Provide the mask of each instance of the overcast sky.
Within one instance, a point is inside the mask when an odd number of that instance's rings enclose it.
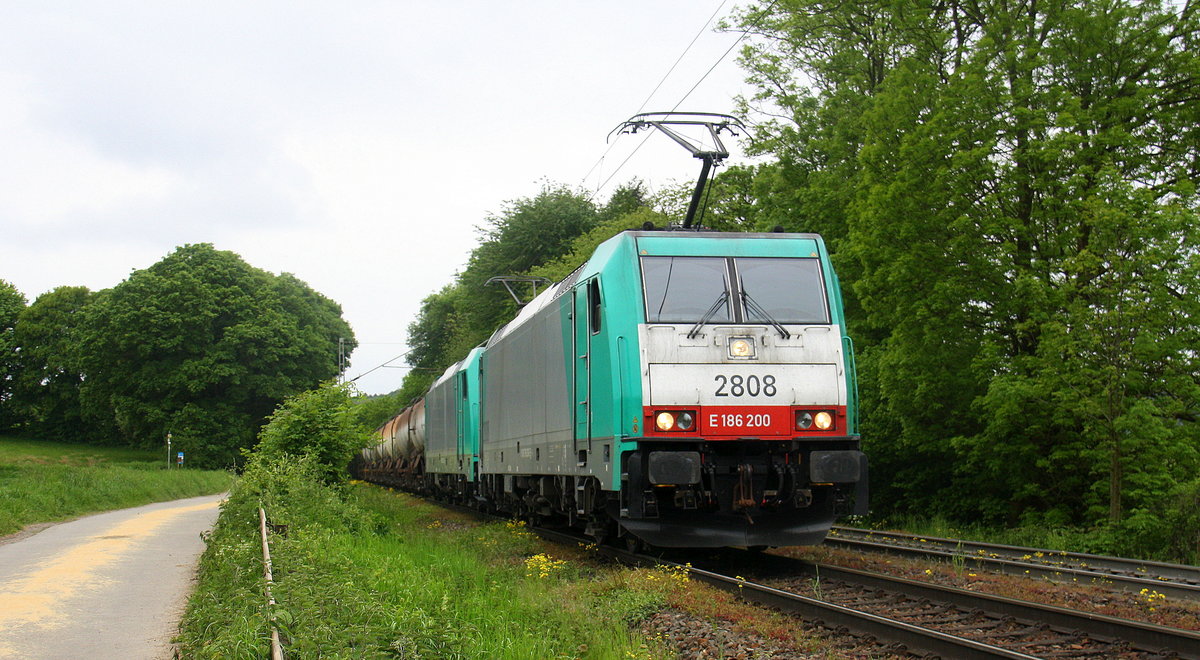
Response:
[[[734,0],[620,0],[316,2],[103,2],[7,2],[0,19],[0,273],[30,299],[63,284],[108,289],[184,244],[209,242],[273,273],[291,272],[341,305],[361,344],[346,375],[355,377],[405,351],[406,330],[424,297],[452,281],[476,241],[475,228],[509,200],[536,195],[544,180],[595,190],[639,144],[641,135],[605,142],[608,131],[637,111],[671,110],[703,78],[679,109],[728,113],[744,88],[734,53],[720,60],[739,36],[703,29],[714,14],[729,15]],[[598,194],[636,175],[654,187],[696,177],[700,163],[662,136],[653,136]],[[384,393],[398,388],[405,370],[384,368],[357,380],[365,393]],[[696,42],[643,109],[644,102],[698,34]]]

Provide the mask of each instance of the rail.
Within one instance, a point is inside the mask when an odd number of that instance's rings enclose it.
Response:
[[[995,544],[835,526],[824,545],[860,551],[864,550],[920,557],[972,562],[979,567],[1014,575],[1041,577],[1055,581],[1102,584],[1134,592],[1147,589],[1178,599],[1200,601],[1200,568],[1181,565]]]
[[[1007,617],[1020,621],[1040,623],[1072,635],[1083,633],[1088,637],[1111,644],[1122,641],[1150,656],[1158,655],[1190,659],[1200,658],[1200,634],[1191,631],[1124,619],[1100,614],[1019,600],[1007,597],[917,581],[879,573],[815,563],[803,560],[775,555],[755,555],[745,558],[759,569],[788,576],[801,576],[807,583],[816,580],[833,581],[847,584],[854,598],[880,599],[880,591],[900,594],[909,599],[943,603],[958,609],[982,613],[994,618]]]

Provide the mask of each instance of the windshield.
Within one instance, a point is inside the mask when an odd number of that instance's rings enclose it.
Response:
[[[765,319],[747,306],[745,320],[750,323],[774,321],[787,324],[829,323],[829,314],[818,260],[810,258],[737,258],[735,262],[742,290],[752,298],[770,317]]]
[[[652,323],[673,322],[695,322],[705,315],[727,289],[726,259],[718,257],[643,257],[641,260],[645,287],[647,321]],[[729,322],[731,318],[729,304],[718,307],[710,318],[711,322]]]
[[[684,323],[731,323],[827,324],[830,320],[819,259],[814,258],[702,257],[645,256],[641,258],[645,295],[647,323]],[[740,290],[735,291],[730,283],[729,272],[735,273]]]

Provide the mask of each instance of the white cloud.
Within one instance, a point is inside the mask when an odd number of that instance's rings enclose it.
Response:
[[[0,226],[5,226],[9,241],[30,231],[54,231],[70,224],[97,222],[104,215],[118,209],[161,202],[184,185],[184,181],[162,167],[135,165],[97,153],[90,145],[39,125],[33,114],[41,102],[29,90],[30,85],[10,75],[0,75],[0,127],[0,153],[6,154],[0,161]]]

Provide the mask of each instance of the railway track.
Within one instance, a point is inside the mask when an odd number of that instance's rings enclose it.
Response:
[[[1188,631],[926,583],[876,573],[824,565],[773,555],[758,555],[751,560],[762,582],[787,593],[804,592],[819,595],[820,600],[999,648],[1026,656],[1066,658],[1120,657],[1125,658],[1200,658],[1200,634]],[[904,643],[911,648],[948,657],[961,656],[921,646],[922,641]]]
[[[981,568],[1015,575],[1040,577],[1056,581],[1096,584],[1137,593],[1144,589],[1174,598],[1200,602],[1200,567],[1039,549],[852,528],[839,526],[833,529],[825,542],[827,546],[862,551],[883,552],[906,556],[966,563]]]
[[[642,565],[665,564],[679,570],[688,570],[692,577],[735,594],[744,599],[795,614],[809,622],[837,633],[848,633],[880,647],[885,652],[958,659],[993,658],[1120,658],[1147,660],[1171,658],[1200,659],[1200,634],[1192,632],[936,585],[862,571],[815,564],[798,559],[754,553],[734,554],[732,559],[689,567],[654,556],[602,546],[600,551],[621,561]],[[540,536],[562,543],[575,544],[587,539],[553,530],[535,529]],[[753,571],[754,580],[730,574]]]
[[[686,566],[656,556],[611,546],[599,546],[598,552],[623,562],[638,565],[668,565],[677,570],[687,570],[692,578],[733,593],[743,599],[797,615],[806,622],[840,635],[849,635],[886,653],[970,660],[981,658],[1117,658],[1132,660],[1200,659],[1200,633],[915,581],[883,574],[819,564],[779,555],[732,551],[722,559]],[[591,542],[591,538],[552,529],[534,527],[530,530],[553,542],[571,545]],[[480,515],[479,511],[449,504],[453,508]]]

